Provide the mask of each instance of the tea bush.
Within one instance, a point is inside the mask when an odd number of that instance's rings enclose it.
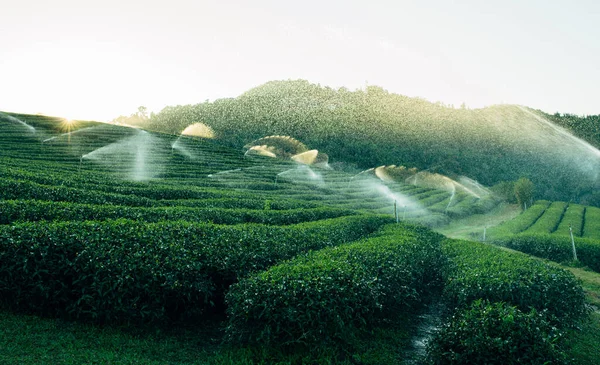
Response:
[[[585,214],[585,222],[583,232],[583,237],[588,238],[596,239],[600,239],[600,208],[594,207],[587,207]]]
[[[554,232],[557,228],[567,208],[568,203],[564,202],[553,202],[546,210],[542,216],[530,227],[525,232],[532,233],[537,233],[546,234]]]
[[[572,229],[573,235],[577,237],[581,237],[583,229],[584,218],[586,207],[581,205],[575,204],[569,204],[561,221],[554,234],[570,235],[569,227]],[[600,238],[600,235],[597,237]]]
[[[303,252],[356,240],[376,230],[382,225],[391,221],[390,217],[362,215],[345,217],[281,227],[253,224],[222,226],[207,223],[173,222],[146,223],[123,220],[98,222],[29,223],[12,226],[0,226],[0,301],[13,308],[71,318],[89,319],[100,322],[127,321],[139,322],[158,321],[198,316],[215,303],[230,284],[254,271],[261,270]]]
[[[63,202],[54,202],[31,200],[0,200],[0,224],[9,224],[16,221],[66,220],[74,221],[116,219],[120,218],[150,222],[155,222],[169,220],[181,220],[199,222],[209,222],[220,224],[260,223],[274,225],[285,225],[357,214],[353,210],[324,207],[308,209],[280,210],[260,210],[208,208],[172,207],[153,207],[149,208],[108,205],[94,205]]]
[[[450,308],[461,308],[469,306],[474,300],[483,299],[495,302],[503,301],[515,306],[524,311],[529,311],[531,307],[541,312],[547,312],[567,325],[586,313],[584,295],[583,291],[574,275],[567,271],[523,255],[518,255],[504,251],[500,248],[481,243],[447,240],[443,246],[444,252],[449,256],[451,264],[447,282],[444,291],[444,296]]]
[[[489,237],[500,237],[513,234],[516,234],[524,231],[533,225],[544,213],[551,203],[548,201],[541,200],[537,202],[519,215],[519,216],[500,225],[489,229],[488,232]]]
[[[567,262],[573,260],[572,243],[570,237],[566,236],[558,235],[523,233],[495,241],[494,243],[538,257],[547,259],[558,262]],[[578,260],[596,272],[600,272],[600,240],[595,240],[576,237],[575,242]]]
[[[493,303],[483,300],[476,300],[468,308],[458,312],[441,329],[434,337],[428,345],[428,365],[478,365],[482,364],[515,365],[528,364],[532,365],[553,364],[567,364],[566,357],[560,346],[563,334],[547,320],[544,314],[532,309],[523,311],[516,307],[502,302]]]
[[[397,314],[407,315],[418,306],[422,299],[442,284],[445,261],[439,243],[441,236],[423,228],[410,228],[404,225],[388,226],[375,237],[360,242],[323,249],[270,268],[266,271],[252,275],[231,286],[226,296],[228,317],[227,333],[232,340],[275,345],[307,345],[324,343],[345,343],[353,341],[360,332],[383,320],[388,319]]]

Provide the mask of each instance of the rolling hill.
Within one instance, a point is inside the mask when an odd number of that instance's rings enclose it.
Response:
[[[219,100],[192,105],[168,107],[150,118],[144,127],[156,130],[178,133],[191,123],[201,122],[211,127],[221,142],[237,149],[256,139],[270,135],[288,135],[328,154],[333,162],[349,163],[362,169],[385,165],[402,165],[452,176],[467,176],[490,187],[503,181],[514,181],[521,177],[529,177],[536,185],[537,197],[552,200],[571,200],[590,205],[600,205],[599,191],[600,151],[592,133],[597,119],[585,119],[586,127],[570,128],[580,135],[587,129],[590,142],[585,142],[547,119],[548,115],[525,107],[510,105],[498,105],[480,109],[457,109],[419,99],[389,93],[381,88],[370,86],[364,90],[350,91],[343,88],[336,90],[297,79],[297,81],[272,81],[250,90],[236,98]]]

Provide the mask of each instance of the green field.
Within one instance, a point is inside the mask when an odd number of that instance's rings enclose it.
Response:
[[[544,355],[560,363],[574,346],[564,339],[586,315],[584,292],[573,274],[555,266],[485,244],[447,239],[429,229],[497,209],[498,201],[494,197],[476,198],[472,195],[379,180],[356,171],[303,165],[287,160],[248,155],[207,139],[170,135],[93,122],[68,125],[58,118],[14,114],[19,123],[0,113],[0,342],[2,363],[37,364],[65,363],[174,364],[328,363],[395,364],[428,356],[414,349],[423,315],[439,304],[448,311],[438,319],[449,326],[462,315],[478,315],[492,308],[526,318],[523,330],[534,329],[535,336],[520,339],[552,343],[514,354],[515,360]],[[560,236],[568,219],[582,240],[595,230],[594,208],[542,201],[532,207],[496,232],[516,234],[530,230]],[[432,339],[442,354],[452,334]],[[516,322],[502,335],[510,345]],[[473,332],[484,344],[491,333],[477,332]],[[429,355],[433,362],[442,355],[432,350]]]

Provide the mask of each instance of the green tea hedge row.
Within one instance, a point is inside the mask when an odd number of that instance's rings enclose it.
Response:
[[[576,278],[569,272],[524,255],[510,253],[494,246],[473,242],[448,240],[443,245],[444,251],[450,258],[451,264],[448,279],[444,291],[450,308],[463,308],[469,306],[475,299],[484,299],[494,302],[502,301],[518,307],[525,312],[534,307],[537,311],[545,311],[567,323],[585,314],[584,293]]]
[[[459,218],[467,216],[473,214],[474,210],[474,206],[479,199],[475,197],[469,196],[461,200],[457,203],[449,207],[444,213],[453,218]]]
[[[13,308],[71,318],[87,319],[102,322],[124,321],[141,322],[196,318],[213,305],[219,306],[219,298],[230,284],[254,271],[261,270],[300,253],[355,240],[369,234],[390,221],[389,217],[375,216],[352,216],[282,227],[253,224],[222,226],[205,223],[173,222],[147,223],[123,220],[98,222],[29,223],[12,226],[0,226],[0,301]]]
[[[414,198],[418,199],[420,204],[423,206],[428,207],[440,202],[448,198],[449,196],[448,192],[442,191],[438,191],[437,194],[433,194],[428,196],[424,198],[423,197],[419,195]]]
[[[237,208],[272,209],[287,209],[317,207],[314,203],[298,201],[288,201],[281,199],[273,200],[273,198],[253,198],[252,195],[213,189],[208,190],[202,193],[196,192],[196,198],[192,199],[168,200],[154,200],[147,197],[134,195],[135,190],[120,190],[128,193],[127,195],[60,186],[49,186],[27,181],[22,181],[0,178],[0,200],[39,200],[59,202],[69,202],[87,204],[108,204],[138,207],[167,206],[176,206],[180,205],[197,207],[210,206],[206,204],[218,201],[229,202],[222,205],[217,202],[217,206]],[[232,200],[240,202],[236,205],[230,204]],[[161,196],[158,191],[154,196]],[[150,187],[147,191],[152,191]]]
[[[445,199],[439,202],[432,205],[428,206],[428,210],[435,212],[442,213],[446,212],[449,207],[457,204],[461,201],[465,199],[467,195],[463,193],[458,193],[453,196],[451,195],[449,196]]]
[[[551,203],[548,201],[540,200],[526,210],[518,216],[498,226],[489,229],[488,232],[489,237],[498,237],[520,233],[524,231],[535,223],[540,218]]]
[[[569,236],[542,234],[534,234],[526,232],[521,234],[497,240],[493,243],[538,257],[547,259],[558,262],[565,262],[573,260],[572,243]],[[578,260],[596,272],[600,272],[600,238],[596,240],[576,237],[575,242]]]
[[[124,195],[104,193],[82,189],[57,186],[49,186],[27,181],[22,181],[0,178],[0,199],[8,200],[27,199],[55,201],[62,201],[92,204],[111,204],[135,206],[153,206],[153,200],[147,198],[130,195]]]
[[[353,210],[324,207],[309,209],[279,210],[260,210],[208,208],[168,207],[157,207],[147,208],[107,205],[97,205],[29,200],[0,200],[0,224],[8,224],[18,221],[63,220],[75,221],[116,219],[120,218],[150,222],[170,220],[182,220],[196,222],[209,222],[220,224],[260,223],[274,225],[286,225],[351,215],[355,214]]]
[[[476,201],[474,205],[474,212],[478,214],[483,214],[488,212],[498,205],[501,201],[499,199],[492,195],[488,195],[481,198]]]
[[[493,365],[526,364],[530,365],[551,364],[567,364],[566,357],[560,346],[562,339],[562,333],[539,312],[534,309],[523,311],[516,307],[502,302],[494,303],[484,300],[476,300],[466,309],[460,311],[436,333],[428,345],[428,365],[477,365],[484,364]]]
[[[443,271],[445,260],[439,242],[443,237],[424,228],[408,228],[404,225],[390,225],[375,237],[355,243],[328,248],[305,255],[273,267],[266,271],[252,275],[231,286],[226,296],[228,316],[227,333],[232,340],[274,345],[337,343],[352,341],[357,334],[382,320],[399,314],[407,315],[418,306],[424,295],[429,294],[443,282]]]
[[[600,239],[600,208],[594,207],[587,207],[585,214],[585,222],[583,232],[583,237],[585,238]]]
[[[571,227],[574,236],[581,237],[583,229],[584,218],[586,207],[581,205],[575,204],[569,204],[565,211],[564,215],[557,229],[552,233],[557,234],[570,235],[569,227]]]
[[[567,209],[568,203],[564,202],[552,202],[552,204],[548,207],[544,213],[531,227],[526,230],[526,232],[531,233],[541,233],[539,234],[551,233],[555,231],[561,221],[566,209]]]

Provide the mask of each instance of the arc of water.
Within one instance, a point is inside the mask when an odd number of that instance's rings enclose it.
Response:
[[[19,119],[9,115],[5,115],[7,119],[11,121],[19,124],[29,129],[30,132],[34,133],[36,132],[36,128],[24,122]]]
[[[450,200],[447,205],[445,209],[446,213],[447,212],[454,198],[456,191],[456,185],[454,183],[450,183],[451,188],[452,190]]]
[[[48,138],[42,141],[42,143],[48,142],[64,136],[70,136],[74,134],[76,134],[83,131],[92,129],[98,127],[88,127],[80,129],[79,129],[75,131],[64,133],[54,137]]]
[[[526,108],[521,106],[518,106],[520,110],[532,116],[539,122],[549,127],[555,131],[562,136],[567,138],[576,143],[584,147],[593,153],[596,157],[600,158],[600,150],[599,150],[587,142],[573,135],[563,128],[550,122],[550,121],[532,112]]]

